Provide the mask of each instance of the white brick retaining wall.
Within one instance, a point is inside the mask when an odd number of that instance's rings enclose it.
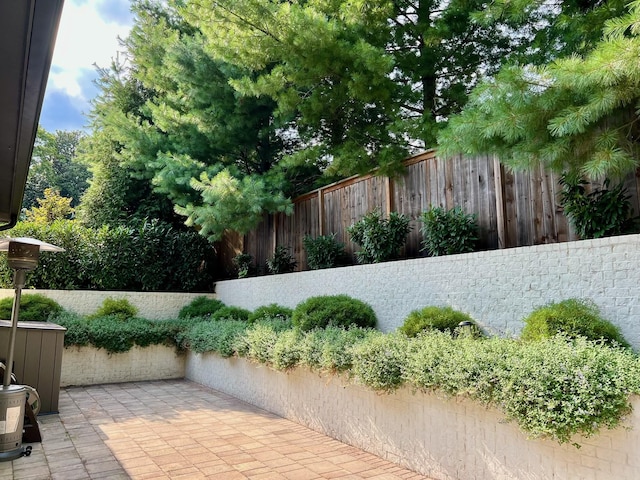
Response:
[[[300,368],[288,373],[277,372],[263,366],[257,366],[244,359],[224,359],[214,354],[201,354],[188,353],[186,375],[189,379],[227,393],[250,403],[436,479],[458,480],[511,479],[541,480],[562,479],[617,480],[637,480],[640,476],[640,399],[633,398],[634,412],[626,422],[627,429],[606,430],[591,439],[578,439],[582,449],[545,440],[528,440],[515,424],[503,422],[503,416],[498,412],[468,400],[440,398],[432,394],[411,393],[407,388],[390,395],[381,395],[362,387],[343,383],[339,377],[324,377]]]
[[[69,347],[64,349],[62,360],[61,386],[96,385],[110,383],[185,378],[185,369],[186,355],[177,353],[175,348],[163,345],[152,345],[144,348],[136,345],[131,350],[121,353],[109,353],[105,350],[92,347]]]
[[[38,293],[54,300],[67,310],[83,315],[93,314],[102,304],[106,298],[125,299],[138,309],[139,316],[151,320],[176,319],[180,310],[198,296],[216,297],[212,294],[196,293],[152,292],[99,291],[89,290],[30,290],[23,290],[23,294]],[[0,298],[14,297],[14,291],[10,289],[0,289]]]
[[[535,308],[551,301],[558,301],[573,297],[592,299],[601,309],[604,316],[619,326],[629,342],[640,349],[640,234],[601,239],[479,252],[441,257],[424,258],[384,263],[217,282],[216,294],[224,303],[251,309],[274,302],[291,307],[311,296],[344,293],[369,303],[378,315],[380,330],[391,331],[400,326],[410,311],[430,305],[449,306],[467,313],[491,331],[505,335],[518,334],[523,326],[522,319]]]

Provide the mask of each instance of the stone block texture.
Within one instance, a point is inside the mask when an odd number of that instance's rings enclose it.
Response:
[[[633,397],[634,412],[625,422],[626,429],[606,430],[591,438],[575,438],[582,447],[545,440],[530,440],[515,424],[505,422],[501,413],[465,399],[447,398],[433,394],[413,393],[407,388],[386,396],[346,382],[339,377],[324,377],[301,368],[285,373],[255,365],[244,359],[224,359],[214,354],[201,354],[188,353],[186,373],[187,378],[233,396],[337,439],[438,480],[480,480],[511,479],[544,480],[559,479],[634,480],[640,478],[640,464],[637,453],[640,449],[640,398]]]
[[[347,294],[369,303],[377,313],[380,331],[396,330],[411,311],[428,305],[449,306],[468,313],[492,334],[518,335],[523,327],[523,318],[536,308],[550,302],[574,298],[591,299],[599,306],[604,316],[620,327],[623,334],[636,349],[640,346],[640,235],[629,235],[601,239],[479,252],[467,254],[415,259],[377,264],[224,281],[216,283],[216,294],[224,303],[251,309],[275,302],[292,308],[310,296],[322,295]]]
[[[152,345],[144,348],[136,345],[131,350],[121,353],[109,353],[105,350],[92,347],[69,347],[64,349],[62,361],[61,382],[61,387],[72,386],[99,385],[113,383],[154,380],[177,379],[184,378],[186,357],[184,354],[178,354],[175,348],[163,345]]]

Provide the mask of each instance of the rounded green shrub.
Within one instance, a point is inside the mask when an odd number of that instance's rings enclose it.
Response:
[[[180,310],[178,317],[181,318],[206,317],[210,317],[221,308],[224,307],[224,303],[219,300],[210,298],[203,296],[194,298],[194,300]]]
[[[50,315],[54,315],[62,312],[63,308],[55,301],[41,294],[22,294],[20,302],[19,321],[37,321],[46,322]],[[0,300],[0,319],[11,320],[11,315],[14,297],[12,296]]]
[[[377,320],[374,311],[370,306],[363,302],[345,295],[336,295],[332,296],[320,296],[312,297],[301,303],[294,309],[292,317],[292,324],[304,331],[331,326],[347,328],[353,326],[368,328],[374,328]]]
[[[253,323],[262,320],[276,319],[279,320],[287,320],[291,319],[293,311],[291,308],[286,307],[273,303],[268,305],[259,307],[248,317],[248,322]]]
[[[92,315],[89,317],[94,318],[110,316],[115,317],[120,320],[126,320],[135,317],[139,310],[126,299],[115,299],[108,297],[103,302],[100,308]]]
[[[461,322],[470,322],[474,335],[479,335],[480,332],[477,326],[470,316],[462,312],[455,310],[450,307],[428,306],[420,310],[412,311],[405,320],[399,331],[410,337],[414,337],[423,331],[434,330],[451,333],[456,333]]]
[[[211,316],[211,320],[217,321],[222,320],[228,320],[248,322],[249,316],[251,315],[251,311],[239,307],[231,306],[224,306],[219,309]]]
[[[570,338],[584,337],[590,340],[602,340],[606,343],[629,347],[628,343],[617,327],[602,317],[598,308],[593,302],[586,300],[574,298],[555,303],[550,303],[535,310],[523,320],[525,324],[521,336],[521,340],[539,340],[555,336],[560,333]]]

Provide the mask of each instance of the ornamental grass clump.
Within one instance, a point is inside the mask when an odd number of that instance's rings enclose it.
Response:
[[[443,332],[456,333],[463,322],[471,329],[472,336],[480,336],[480,330],[470,316],[462,312],[455,310],[450,307],[428,306],[420,310],[413,311],[408,315],[403,324],[398,330],[402,333],[410,337],[414,337],[423,332],[429,330],[438,330]]]
[[[630,346],[617,327],[607,320],[603,318],[597,306],[591,301],[579,299],[569,299],[556,303],[550,303],[533,311],[524,321],[525,325],[521,335],[521,340],[534,341],[551,337],[560,333],[571,339],[578,337],[584,337],[591,340],[600,340],[609,345],[616,345],[629,348]]]
[[[335,295],[331,296],[320,296],[312,297],[297,305],[292,316],[293,325],[304,331],[331,326],[348,328],[352,326],[367,328],[375,327],[377,319],[373,310],[368,304],[347,295]]]

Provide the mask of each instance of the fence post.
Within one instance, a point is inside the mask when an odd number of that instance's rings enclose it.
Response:
[[[394,207],[393,194],[393,189],[394,187],[393,182],[389,176],[385,177],[386,192],[385,205],[387,217],[392,212]]]
[[[319,214],[318,220],[319,236],[324,235],[324,214],[325,210],[324,205],[324,188],[320,188],[318,191],[318,216]]]
[[[505,211],[503,189],[504,188],[502,174],[502,166],[497,156],[493,155],[493,163],[496,206],[496,217],[498,241],[498,247],[501,249],[506,248]]]

